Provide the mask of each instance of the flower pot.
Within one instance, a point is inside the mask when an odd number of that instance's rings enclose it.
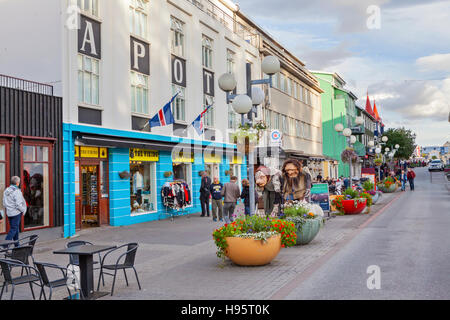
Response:
[[[376,203],[380,198],[381,197],[379,192],[377,190],[376,194],[372,197],[372,205]]]
[[[321,225],[322,221],[322,217],[317,217],[319,218],[311,219],[307,219],[305,223],[299,228],[298,228],[296,232],[297,236],[296,245],[305,245],[312,241],[316,236],[320,230]]]
[[[228,246],[226,250],[226,256],[235,264],[243,266],[259,266],[268,264],[277,256],[281,248],[281,235],[277,235],[273,236],[266,241],[256,240],[252,238],[228,237],[226,239]]]
[[[396,191],[398,187],[399,186],[395,183],[392,185],[388,188],[387,188],[383,186],[380,189],[385,193],[392,193]]]
[[[354,199],[348,200],[343,200],[342,202],[344,209],[345,214],[349,215],[354,214],[358,214],[362,212],[365,208],[366,207],[367,199],[363,198],[363,201],[359,201]],[[356,202],[356,207],[355,205]]]

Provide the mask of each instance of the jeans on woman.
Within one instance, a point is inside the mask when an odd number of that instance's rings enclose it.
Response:
[[[19,239],[19,236],[20,226],[22,214],[20,214],[12,217],[8,217],[9,222],[10,226],[10,229],[7,235],[5,240],[13,240],[15,241]]]
[[[401,190],[404,191],[405,191],[405,182],[403,179],[401,182]]]
[[[414,191],[414,179],[410,179],[408,180],[410,185],[410,190],[413,191]]]

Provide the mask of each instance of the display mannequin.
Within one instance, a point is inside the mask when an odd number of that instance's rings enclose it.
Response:
[[[133,192],[136,196],[136,200],[140,206],[141,204],[142,206],[142,192],[144,188],[144,182],[142,174],[138,171],[137,169],[133,176]]]

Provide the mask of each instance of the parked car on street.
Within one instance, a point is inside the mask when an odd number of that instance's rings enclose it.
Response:
[[[442,171],[444,170],[444,166],[441,160],[433,160],[429,163],[428,167],[428,171],[431,171],[429,172],[436,170]]]

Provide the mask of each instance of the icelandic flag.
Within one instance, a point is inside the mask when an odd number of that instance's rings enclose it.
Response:
[[[193,122],[192,125],[198,134],[198,135],[202,135],[204,133],[203,118],[204,114],[213,106],[211,105],[207,107],[206,108]]]
[[[174,123],[174,119],[171,107],[171,105],[173,101],[179,93],[176,93],[172,98],[155,116],[150,120],[149,121],[150,127],[165,126]]]

